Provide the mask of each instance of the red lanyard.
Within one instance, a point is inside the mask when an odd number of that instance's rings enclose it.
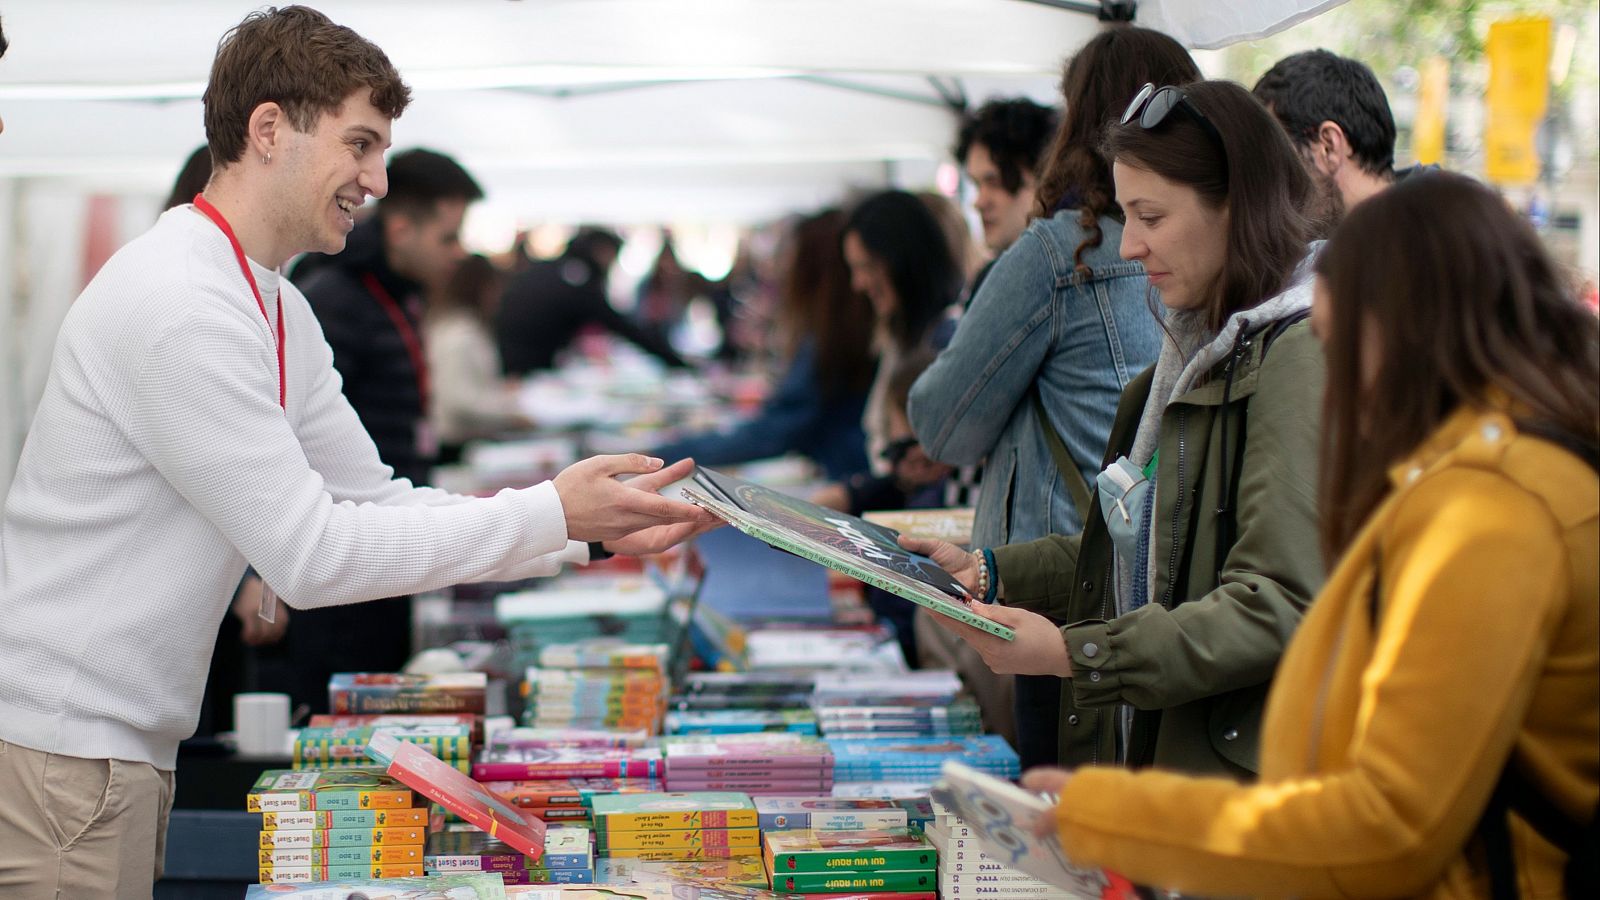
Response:
[[[193,198],[194,207],[216,224],[230,242],[241,271],[257,303],[264,320],[271,329],[271,322],[257,284],[241,246],[234,232],[224,216],[200,194]],[[286,410],[285,375],[285,328],[281,290],[277,298],[277,338],[276,347],[278,370],[280,407]]]
[[[378,301],[390,318],[403,343],[412,363],[417,382],[420,406],[426,411],[428,402],[429,382],[426,361],[419,336],[397,301],[385,288],[373,273],[369,272],[363,276],[363,282],[371,295]]]

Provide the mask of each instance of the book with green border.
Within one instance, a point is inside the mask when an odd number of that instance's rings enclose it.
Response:
[[[897,546],[897,531],[701,467],[694,473],[695,486],[683,488],[683,495],[743,532],[774,547],[802,557],[909,600],[928,609],[1009,641],[1015,638],[1014,630],[970,611],[966,606],[972,597],[953,576],[928,558]]]
[[[765,835],[764,857],[775,879],[779,874],[843,871],[861,872],[889,870],[932,871],[937,864],[937,851],[921,833],[901,828],[852,831],[822,832],[808,830],[770,832]],[[824,890],[819,887],[799,890]]]
[[[807,873],[774,873],[772,889],[779,893],[833,893],[866,891],[919,892],[936,890],[939,876],[933,871],[904,871],[896,870],[874,871],[842,871]]]

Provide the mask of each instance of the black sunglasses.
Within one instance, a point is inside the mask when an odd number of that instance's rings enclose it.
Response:
[[[1226,147],[1219,132],[1199,108],[1188,99],[1182,88],[1174,86],[1158,87],[1152,83],[1146,83],[1135,96],[1121,117],[1121,125],[1136,123],[1143,129],[1152,130],[1160,126],[1175,109],[1180,109],[1201,127],[1215,143],[1223,158],[1225,170],[1227,157]]]

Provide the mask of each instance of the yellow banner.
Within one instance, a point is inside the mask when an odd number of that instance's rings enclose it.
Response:
[[[1486,178],[1495,183],[1530,183],[1538,178],[1539,161],[1534,142],[1535,131],[1545,111],[1549,87],[1549,66],[1551,50],[1552,26],[1549,17],[1531,16],[1503,20],[1491,24],[1486,45],[1489,68],[1484,141]]]
[[[1443,160],[1448,109],[1450,64],[1446,58],[1435,56],[1425,61],[1422,68],[1417,109],[1413,123],[1412,151],[1419,164],[1439,164]]]

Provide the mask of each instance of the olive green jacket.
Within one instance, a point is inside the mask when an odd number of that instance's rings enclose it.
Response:
[[[994,549],[1003,603],[1045,615],[1060,625],[1075,673],[1061,694],[1059,759],[1064,766],[1114,763],[1118,757],[1117,705],[1124,702],[1136,710],[1125,756],[1128,764],[1248,778],[1256,771],[1260,720],[1270,679],[1284,648],[1324,578],[1317,533],[1316,484],[1324,369],[1319,345],[1303,320],[1284,329],[1263,359],[1264,331],[1249,335],[1198,385],[1173,401],[1163,413],[1158,442],[1154,592],[1159,601],[1113,619],[1115,559],[1103,517],[1092,515],[1084,531]],[[1129,453],[1154,374],[1151,368],[1125,389],[1111,432],[1106,462]],[[1235,510],[1231,522],[1222,510],[1225,467]]]

